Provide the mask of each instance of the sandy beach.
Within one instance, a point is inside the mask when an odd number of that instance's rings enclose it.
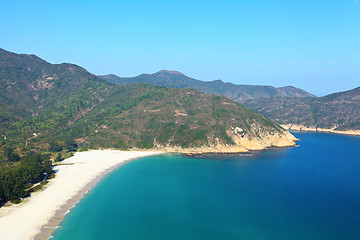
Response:
[[[0,239],[13,240],[40,239],[46,239],[54,230],[69,209],[75,205],[82,197],[88,191],[105,175],[130,160],[160,153],[158,152],[124,151],[102,150],[94,150],[87,152],[78,152],[72,157],[65,160],[59,165],[54,168],[56,172],[56,177],[50,180],[43,190],[33,193],[31,197],[24,200],[21,204],[8,206],[0,208]]]
[[[307,127],[302,125],[284,124],[285,125],[281,125],[284,129],[289,130],[297,131],[314,132],[318,132],[331,133],[338,134],[351,135],[360,136],[360,130],[355,130],[339,131],[334,129],[336,128],[329,129],[321,128]]]

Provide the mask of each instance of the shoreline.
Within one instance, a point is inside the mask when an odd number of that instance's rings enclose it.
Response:
[[[13,204],[0,208],[0,239],[11,239],[15,240],[19,239],[48,239],[58,226],[67,213],[92,189],[106,176],[126,163],[139,158],[163,153],[162,152],[140,151],[93,150],[86,152],[77,152],[74,156],[64,160],[62,165],[55,165],[56,177],[50,180],[41,191],[33,193],[31,197],[27,198],[21,203],[17,205]]]
[[[44,239],[48,239],[59,226],[62,220],[70,210],[78,204],[80,200],[106,176],[126,163],[133,160],[147,156],[165,153],[177,153],[189,155],[195,154],[216,153],[247,153],[251,151],[255,151],[264,150],[273,147],[292,147],[296,145],[288,144],[278,144],[281,146],[271,145],[256,146],[252,149],[248,149],[238,146],[224,146],[215,148],[205,147],[189,149],[176,148],[155,148],[148,151],[136,150],[130,151],[108,150],[93,150],[85,152],[76,152],[74,156],[66,159],[54,167],[56,174],[55,178],[49,180],[42,190],[35,192],[29,197],[24,199],[23,202],[17,205],[13,204],[0,208],[0,239],[11,239],[15,240],[32,239],[39,240]],[[299,140],[291,135],[295,141]],[[20,228],[15,226],[22,226]]]
[[[329,133],[345,135],[360,136],[360,130],[353,130],[339,131],[335,130],[335,128],[330,129],[322,128],[307,127],[302,125],[285,124],[280,126],[287,130],[291,131],[308,132],[316,132]]]
[[[296,147],[296,141],[300,141],[288,131],[284,131],[282,135],[278,134],[265,134],[260,137],[262,138],[254,138],[250,139],[246,137],[232,136],[232,140],[235,141],[233,145],[220,144],[207,146],[194,147],[188,148],[184,148],[176,146],[164,146],[158,145],[153,148],[156,151],[171,153],[194,154],[220,153],[222,154],[233,153],[247,153],[253,151],[259,151],[268,149],[272,147]]]

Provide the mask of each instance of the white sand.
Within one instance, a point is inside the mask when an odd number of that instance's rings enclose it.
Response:
[[[9,240],[20,240],[33,239],[39,233],[42,226],[48,223],[49,219],[54,216],[56,211],[70,199],[77,195],[79,191],[83,189],[87,184],[103,174],[108,170],[128,160],[160,153],[158,152],[139,152],[100,150],[93,150],[93,151],[77,153],[72,157],[63,161],[64,164],[72,164],[54,167],[58,171],[55,178],[50,180],[45,189],[39,192],[33,193],[31,197],[20,204],[0,208],[0,239]]]
[[[335,127],[330,129],[322,128],[307,127],[302,125],[286,124],[285,125],[281,125],[284,129],[289,130],[301,131],[316,132],[333,133],[338,134],[349,135],[353,135],[360,136],[360,130],[351,130],[341,131],[335,130]]]

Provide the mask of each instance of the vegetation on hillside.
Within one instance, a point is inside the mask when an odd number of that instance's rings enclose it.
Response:
[[[133,84],[120,86],[106,99],[84,118],[80,119],[74,124],[73,129],[83,129],[83,144],[94,147],[127,148],[131,147],[144,148],[151,148],[157,144],[161,146],[198,147],[215,143],[217,137],[222,144],[232,144],[232,140],[227,135],[226,131],[231,127],[240,127],[250,135],[255,137],[255,131],[251,126],[254,122],[268,131],[283,131],[279,127],[259,114],[247,109],[239,104],[224,97],[204,94],[194,90],[184,89],[171,89],[163,87],[157,87],[147,84]]]
[[[278,98],[266,99],[250,100],[244,103],[244,105],[259,112],[281,124],[294,124],[303,125],[308,127],[329,128],[334,128],[337,130],[360,130],[360,87],[351,90],[332,94],[319,98]]]
[[[194,90],[157,87],[147,84],[139,84],[116,86],[106,82],[89,73],[83,68],[70,64],[64,64],[52,65],[33,55],[20,55],[0,50],[0,78],[1,82],[0,97],[7,100],[7,104],[2,104],[0,110],[2,117],[0,125],[2,150],[9,146],[15,148],[20,155],[31,151],[52,152],[55,159],[57,151],[72,151],[68,147],[69,140],[76,141],[73,145],[79,145],[80,149],[95,148],[117,148],[126,149],[134,147],[141,148],[150,148],[156,145],[191,147],[213,144],[215,140],[224,144],[233,144],[226,132],[230,127],[238,127],[244,130],[250,137],[258,135],[251,126],[255,124],[269,131],[284,131],[261,115],[251,111],[237,103],[221,96],[207,95]]]
[[[178,72],[162,70],[154,74],[142,74],[136,77],[122,78],[115,75],[111,75],[99,76],[104,80],[118,85],[143,82],[161,86],[181,88],[190,88],[211,94],[219,94],[239,102],[281,124],[296,124],[310,127],[329,128],[335,128],[338,130],[347,130],[360,129],[360,97],[359,88],[349,91],[331,94],[327,96],[319,98],[300,89],[289,86],[287,87],[277,88],[269,86],[241,85],[237,85],[230,83],[225,83],[219,80],[209,82],[197,80],[186,76]]]
[[[202,81],[191,78],[179,72],[163,70],[153,74],[142,74],[136,77],[122,78],[115,75],[106,75],[99,77],[111,83],[121,85],[135,83],[149,83],[158,86],[163,86],[171,88],[182,88],[199,90],[204,93],[222,95],[238,102],[242,103],[250,99],[281,97],[314,97],[313,95],[305,91],[291,86],[276,88],[271,86],[249,85],[238,85],[231,83],[226,83],[220,80],[212,81]]]
[[[237,127],[249,138],[259,138],[259,132],[272,132],[283,133],[283,129],[269,120],[237,103],[222,96],[209,95],[190,89],[178,89],[155,86],[143,83],[117,86],[100,79],[79,66],[68,64],[50,64],[33,55],[21,55],[0,50],[0,162],[2,185],[1,200],[13,200],[26,196],[29,185],[41,180],[45,173],[49,174],[49,158],[59,162],[76,150],[85,150],[91,148],[107,148],[126,149],[135,148],[146,149],[158,146],[174,146],[186,148],[220,144],[233,145],[232,138],[226,133],[229,129]]]

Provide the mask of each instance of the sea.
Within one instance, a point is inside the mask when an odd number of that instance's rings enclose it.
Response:
[[[178,154],[165,154],[137,159],[121,167],[106,177],[67,214],[53,235],[53,239],[58,240],[124,239],[129,240],[240,240],[323,240],[360,240],[360,137],[321,133],[294,133],[300,140],[297,147],[285,148],[275,148],[243,154],[213,154],[186,156]]]

